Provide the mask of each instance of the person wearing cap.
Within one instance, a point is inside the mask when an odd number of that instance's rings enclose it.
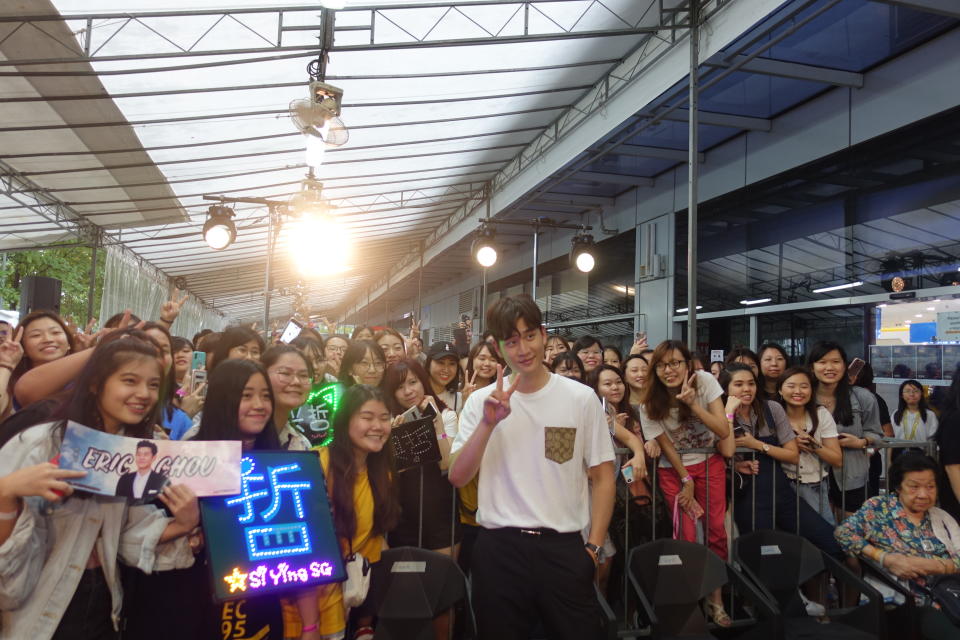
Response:
[[[518,640],[528,638],[539,618],[549,638],[563,640],[595,638],[602,634],[601,616],[594,589],[594,581],[614,503],[615,485],[614,454],[602,406],[590,387],[552,373],[543,364],[546,335],[540,310],[529,295],[503,297],[486,310],[486,327],[492,332],[500,352],[513,371],[511,383],[505,385],[502,366],[497,366],[497,382],[472,392],[465,404],[451,451],[450,482],[461,488],[479,474],[477,522],[480,526],[473,556],[484,561],[472,563],[473,599],[480,640]],[[580,532],[586,528],[590,534],[585,545]]]
[[[461,375],[458,352],[453,344],[449,342],[436,342],[431,345],[427,355],[425,365],[433,392],[447,407],[459,414],[463,406],[461,394],[459,390]]]

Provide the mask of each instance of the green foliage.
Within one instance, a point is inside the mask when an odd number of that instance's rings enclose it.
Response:
[[[19,307],[21,279],[33,275],[57,278],[62,282],[61,315],[71,318],[82,327],[86,324],[89,277],[92,249],[79,246],[51,249],[13,252],[0,254],[0,307],[15,310]],[[106,252],[99,251],[97,257],[97,268],[93,316],[98,316],[102,294]]]

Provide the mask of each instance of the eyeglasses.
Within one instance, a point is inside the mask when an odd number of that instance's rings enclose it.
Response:
[[[668,369],[675,370],[679,369],[681,365],[685,365],[687,361],[683,360],[673,360],[675,361],[664,362],[658,363],[655,368],[658,372],[662,372]]]
[[[270,373],[277,376],[280,380],[288,381],[292,379],[300,382],[309,383],[311,380],[309,373],[305,371],[295,372],[288,369],[278,369],[271,372]]]
[[[342,347],[332,346],[325,347],[325,351],[328,351],[332,353],[343,354],[347,351],[347,347],[343,346]]]
[[[385,363],[380,361],[374,362],[364,361],[360,361],[356,363],[355,362],[354,367],[360,368],[368,370],[383,371],[385,368]]]

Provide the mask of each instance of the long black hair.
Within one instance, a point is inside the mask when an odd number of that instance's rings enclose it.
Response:
[[[808,435],[814,436],[819,426],[818,406],[816,395],[818,380],[810,369],[804,366],[794,366],[786,369],[778,382],[778,390],[780,393],[780,402],[787,410],[787,404],[782,389],[786,380],[795,375],[803,375],[807,377],[811,387],[811,396],[804,408],[811,420],[812,428]]]
[[[923,388],[920,382],[916,380],[907,380],[900,384],[898,392],[898,407],[894,414],[894,422],[900,423],[907,406],[903,398],[903,392],[905,387],[909,385],[917,388],[920,394],[920,399],[918,405],[918,409],[923,422],[927,422],[927,414],[929,406],[923,392]]]
[[[251,377],[259,373],[263,376],[270,397],[271,405],[268,421],[263,430],[254,439],[253,449],[281,449],[276,429],[273,423],[274,396],[267,373],[260,363],[245,359],[229,359],[223,361],[209,374],[207,392],[198,433],[194,439],[199,440],[245,440],[249,437],[240,432],[238,421],[240,404],[242,399],[244,388]]]
[[[832,351],[838,351],[842,360],[843,371],[840,376],[835,391],[835,405],[833,416],[837,425],[850,426],[853,422],[853,412],[851,400],[851,387],[846,372],[848,361],[847,355],[841,344],[831,341],[821,341],[814,344],[807,356],[807,366],[814,371],[814,364]]]
[[[227,329],[220,335],[212,354],[213,358],[212,364],[208,363],[207,369],[211,372],[222,362],[228,360],[230,350],[235,347],[240,346],[252,341],[255,341],[259,347],[261,355],[265,349],[264,341],[258,333],[247,327],[241,326],[235,326]]]
[[[568,363],[568,368],[572,366],[579,370],[580,374],[579,381],[587,385],[585,368],[580,358],[573,351],[569,350],[555,355],[549,366],[551,373],[556,373],[556,371],[562,363]]]
[[[155,343],[146,333],[137,329],[122,329],[110,335],[111,339],[98,345],[74,382],[72,389],[50,416],[51,420],[58,422],[60,430],[65,430],[67,421],[73,421],[94,429],[103,430],[103,420],[97,403],[108,379],[125,364],[134,360],[146,359],[155,361],[162,379],[162,367],[160,352]],[[122,425],[124,435],[141,439],[150,439],[153,435],[153,425],[159,422],[159,400],[139,423]]]
[[[358,384],[352,374],[352,370],[353,366],[361,361],[369,351],[373,359],[378,360],[386,367],[386,360],[385,355],[382,349],[376,342],[368,340],[350,340],[346,351],[341,361],[339,376],[339,381],[343,383],[345,387],[349,387]]]
[[[748,372],[756,385],[756,389],[753,400],[750,406],[752,412],[757,418],[757,435],[766,425],[765,410],[762,389],[757,375],[749,365],[739,362],[733,362],[726,367],[725,372],[729,375],[729,379],[725,381],[723,390],[725,404],[729,393],[729,387],[733,380],[734,374],[744,372]],[[772,430],[776,427],[773,424],[769,426]]]
[[[359,470],[349,432],[351,419],[369,400],[379,401],[388,406],[383,393],[379,388],[361,384],[356,384],[344,391],[339,409],[333,420],[333,440],[329,447],[329,468],[326,475],[331,495],[335,529],[339,538],[352,541],[356,533],[357,521],[353,495]],[[393,481],[392,448],[389,440],[380,452],[368,454],[366,461],[367,474],[374,502],[373,535],[385,534],[395,526],[400,516],[400,504]]]
[[[624,394],[620,402],[614,406],[617,413],[626,413],[631,422],[627,427],[629,431],[635,431],[633,426],[640,424],[639,416],[630,402],[630,388],[626,383],[623,372],[619,368],[606,364],[601,364],[588,374],[585,383],[591,387],[599,398],[602,398],[599,391],[600,374],[605,371],[609,371],[617,375],[624,387]]]
[[[601,361],[602,359],[604,347],[601,341],[592,335],[585,335],[580,337],[575,341],[570,350],[575,354],[579,354],[579,351],[592,347],[593,345],[597,345],[601,352]]]
[[[163,385],[160,392],[160,412],[163,420],[172,420],[175,407],[174,401],[176,392],[178,388],[176,378],[175,367],[173,363],[173,357],[176,352],[173,347],[174,340],[169,331],[164,325],[154,322],[145,322],[141,328],[145,333],[150,330],[158,331],[166,336],[170,352],[171,362],[170,367],[164,376],[163,381]],[[154,341],[160,349],[160,355],[163,356],[163,349],[159,342],[151,336],[150,339]]]

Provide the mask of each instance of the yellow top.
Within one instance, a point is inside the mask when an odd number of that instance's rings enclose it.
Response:
[[[383,535],[373,535],[374,500],[367,473],[364,471],[358,474],[354,488],[353,497],[357,526],[352,545],[354,552],[362,554],[370,563],[379,561],[384,543]],[[346,628],[346,622],[342,599],[342,591],[340,582],[317,587],[318,598],[319,624],[318,629],[321,635],[328,635],[340,632]],[[301,622],[298,610],[293,601],[285,599],[283,603],[284,637],[299,637],[301,633]],[[329,450],[325,447],[318,450],[320,460],[329,490],[332,485],[333,480],[327,472],[329,467]],[[344,540],[340,540],[343,555],[349,554],[350,545]]]
[[[478,485],[479,473],[477,473],[468,483],[458,490],[460,501],[459,518],[461,523],[474,527],[478,526],[476,519],[478,504]]]

